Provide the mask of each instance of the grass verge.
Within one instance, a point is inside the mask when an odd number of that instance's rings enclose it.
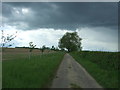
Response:
[[[99,84],[105,88],[118,88],[119,84],[118,86],[118,72],[120,72],[119,70],[120,70],[118,66],[118,53],[116,52],[96,52],[90,51],[92,52],[88,51],[83,51],[81,52],[74,52],[70,53],[75,59],[75,60],[83,66],[96,80]]]
[[[42,88],[46,86],[51,80],[51,79],[53,76],[63,57],[64,53],[62,52],[58,52],[56,53],[47,54],[43,55],[39,56],[40,55],[36,56],[31,56],[31,59],[30,60],[27,58],[20,59],[16,57],[13,57],[13,60],[6,60],[2,62],[2,67],[3,65],[2,70],[3,68],[2,72],[3,76],[2,82],[3,80],[2,85],[2,87],[5,88]]]

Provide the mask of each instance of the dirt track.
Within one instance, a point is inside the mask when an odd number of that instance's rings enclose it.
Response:
[[[103,88],[94,80],[96,79],[93,79],[85,69],[72,58],[73,57],[68,54],[65,54],[65,55],[61,64],[57,72],[57,74],[53,81],[51,88],[70,88],[74,87],[73,88],[77,87],[80,88],[78,87],[85,88]]]

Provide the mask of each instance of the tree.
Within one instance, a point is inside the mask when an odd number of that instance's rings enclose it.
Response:
[[[34,42],[29,42],[29,50],[30,48],[29,53],[29,58],[30,60],[32,50],[37,46],[32,43]]]
[[[16,34],[17,34],[17,30],[15,34],[10,35],[9,34],[5,35],[3,30],[0,31],[2,32],[1,40],[3,41],[1,42],[1,47],[9,47],[12,46],[12,44],[8,44],[10,42],[16,38],[17,35]],[[7,44],[8,44],[8,45]],[[7,45],[7,46],[6,46]]]
[[[81,44],[81,40],[82,40],[77,34],[77,32],[70,33],[68,32],[64,35],[63,36],[60,40],[58,44],[59,48],[61,48],[61,50],[66,49],[69,51],[67,52],[76,51],[80,51],[82,49]]]
[[[51,50],[55,50],[55,48],[56,47],[52,46]]]
[[[46,47],[44,44],[41,49],[43,55],[44,49],[45,51]]]

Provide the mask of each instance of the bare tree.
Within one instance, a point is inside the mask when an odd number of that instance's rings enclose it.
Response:
[[[17,37],[17,30],[15,34],[12,34],[12,35],[8,34],[5,36],[4,31],[3,30],[0,31],[2,32],[2,36],[1,36],[1,47],[9,47],[12,46],[12,44],[8,44],[10,42],[13,40]],[[8,44],[8,45],[7,44]],[[6,46],[7,45],[7,46]]]
[[[3,47],[9,47],[13,45],[15,43],[10,44],[12,43],[9,43],[17,37],[17,30],[16,33],[10,35],[10,34],[5,35],[3,30],[1,30],[1,35],[2,33],[1,38],[0,47],[2,47],[2,52],[3,50],[4,52],[4,48]]]

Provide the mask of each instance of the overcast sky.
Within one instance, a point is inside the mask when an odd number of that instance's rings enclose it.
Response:
[[[103,2],[105,3],[99,2],[84,2],[86,3],[80,2],[71,3],[69,2],[61,2],[57,3],[49,2],[23,2],[25,3],[19,2],[6,2],[2,3],[2,18],[3,26],[5,26],[1,29],[4,29],[6,34],[8,33],[11,34],[15,33],[15,31],[19,31],[18,32],[17,36],[13,42],[14,44],[15,42],[14,46],[28,46],[30,41],[34,42],[37,46],[38,47],[42,47],[40,46],[45,45],[50,47],[53,45],[57,47],[59,39],[67,32],[70,32],[77,31],[80,37],[83,38],[82,43],[83,50],[98,50],[113,51],[117,51],[118,47],[118,3],[114,2]]]

